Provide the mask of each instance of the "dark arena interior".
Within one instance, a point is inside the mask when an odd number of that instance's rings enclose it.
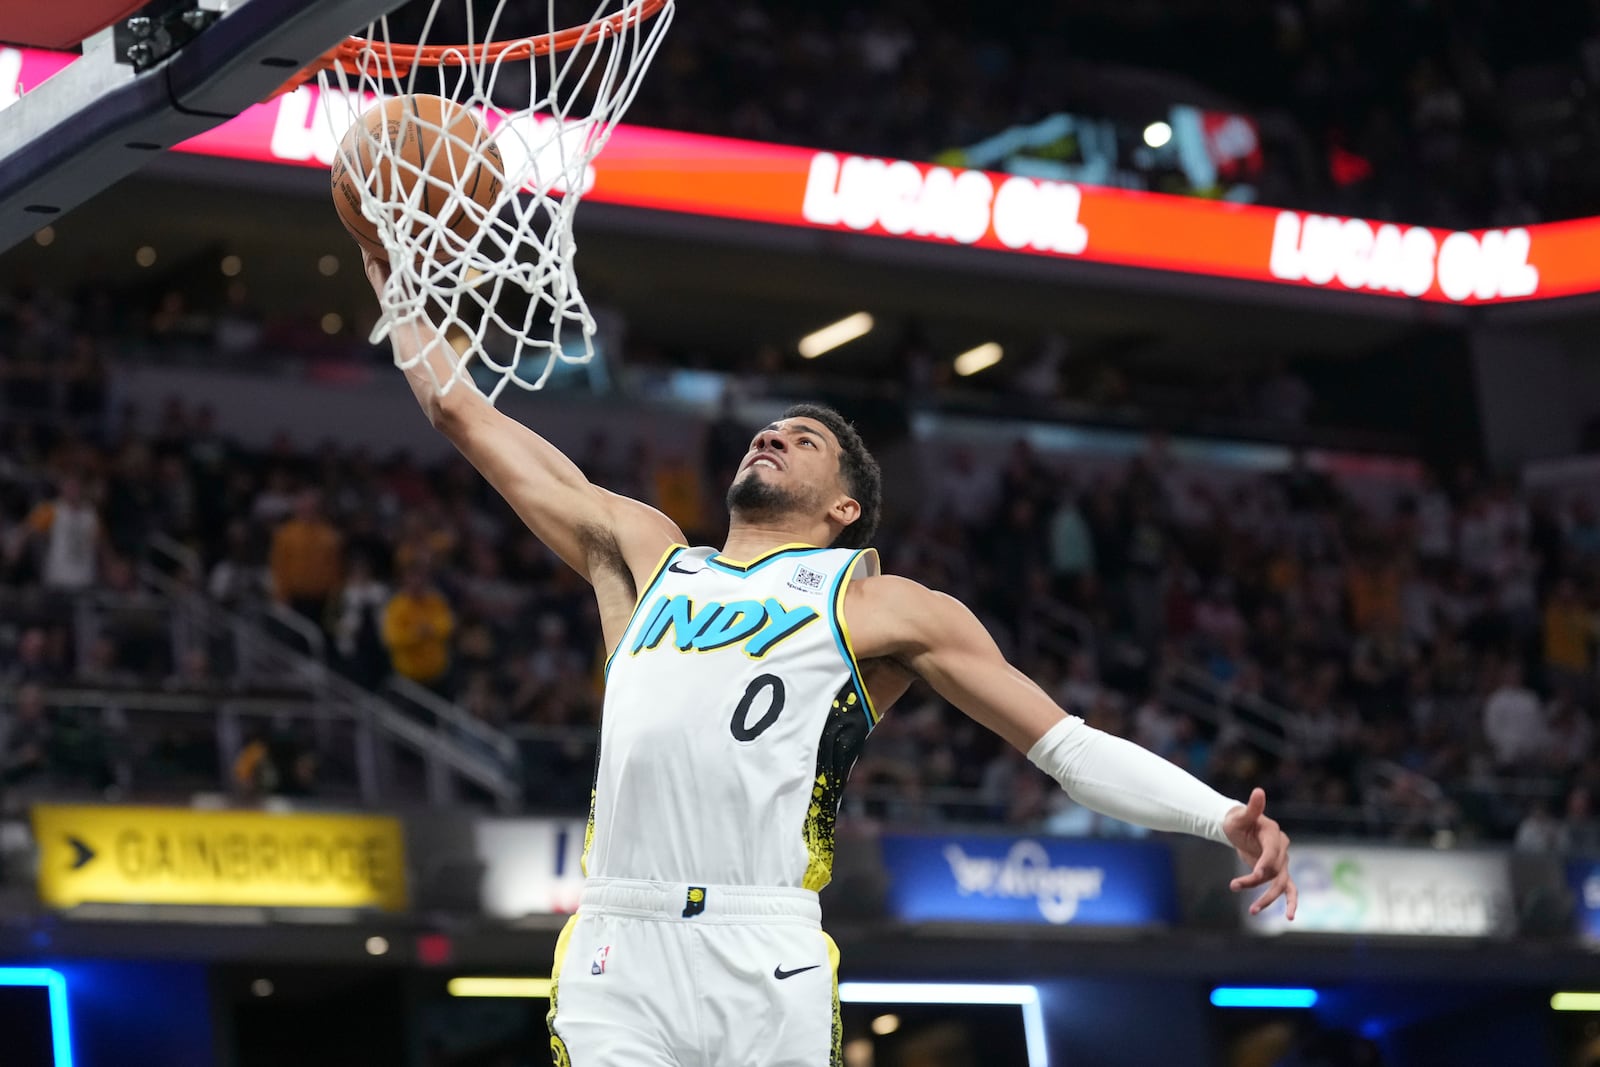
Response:
[[[946,0],[560,0],[97,0],[0,8],[0,1067],[1600,1067],[1600,3],[1577,0],[1088,0],[998,8]],[[640,929],[706,941],[761,886],[820,913],[838,954],[778,955],[653,970],[651,999],[584,1000],[644,958]],[[741,557],[735,547],[834,500],[867,501],[839,433],[790,406],[823,403],[848,419],[881,468],[880,567],[803,535]],[[1161,758],[1105,780],[1124,796],[1266,800],[1142,821],[1048,759],[1057,730]],[[352,158],[340,140],[375,94],[439,94],[459,127],[395,126]],[[352,33],[389,61],[411,43],[462,46],[420,58],[414,82],[316,60]],[[329,200],[330,167],[366,181],[350,204],[384,237],[371,273]],[[619,875],[665,896],[668,912],[606,919]],[[662,593],[700,580],[758,591],[705,604]],[[886,596],[960,614],[959,639]],[[816,1041],[750,1053],[799,1018]],[[724,848],[751,866],[679,867]],[[1016,727],[1024,705],[1053,729]]]

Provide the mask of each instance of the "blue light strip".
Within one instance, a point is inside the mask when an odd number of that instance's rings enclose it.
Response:
[[[60,972],[46,968],[0,967],[0,986],[20,986],[43,987],[47,989],[51,1020],[52,1046],[55,1067],[73,1067],[68,1011],[66,979]]]
[[[1041,1002],[1037,987],[1030,985],[998,985],[994,984],[855,982],[846,981],[838,984],[839,1000],[844,1003],[979,1005],[1012,1004],[1021,1009],[1029,1067],[1048,1067],[1047,1041]]]
[[[1307,1009],[1312,1007],[1318,1002],[1318,991],[1308,988],[1230,987],[1216,987],[1210,993],[1210,1002],[1218,1008],[1258,1008]]]

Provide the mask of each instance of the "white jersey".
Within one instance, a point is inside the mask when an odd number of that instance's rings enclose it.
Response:
[[[72,504],[64,500],[57,500],[53,504],[42,569],[43,584],[52,588],[78,590],[92,585],[96,577],[99,521],[93,508],[87,503]]]
[[[605,700],[584,868],[592,878],[819,889],[831,878],[834,825],[843,784],[876,720],[841,614],[848,583],[877,572],[876,551],[787,546],[744,564],[725,560],[712,549],[675,546],[665,554],[644,588],[620,643],[608,661]]]

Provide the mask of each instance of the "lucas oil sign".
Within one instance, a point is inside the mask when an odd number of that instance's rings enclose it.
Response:
[[[1170,922],[1176,917],[1175,889],[1168,851],[1158,845],[1043,837],[886,835],[882,840],[883,858],[891,881],[888,897],[891,912],[908,922],[987,922],[1064,925],[1135,926]]]
[[[40,805],[31,814],[39,856],[39,893],[44,904],[61,908],[90,903],[356,908],[402,911],[407,906],[402,828],[397,820],[379,816],[195,811],[182,809]]]

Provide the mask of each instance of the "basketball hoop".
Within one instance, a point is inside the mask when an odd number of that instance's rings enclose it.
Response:
[[[393,62],[396,77],[408,75],[412,65],[437,66],[524,58],[568,51],[592,39],[597,40],[620,33],[630,24],[652,18],[668,5],[669,0],[634,0],[622,10],[582,25],[518,40],[463,46],[441,45],[384,45],[382,53],[386,61]],[[372,45],[372,39],[353,35],[324,55],[312,71],[316,71],[336,63],[352,74],[362,73],[361,54]]]
[[[489,130],[462,174],[485,168],[501,180],[492,204],[464,189],[445,189],[443,208],[404,186],[375,176],[380,167],[416,168],[401,156],[394,134],[363,127],[340,148],[339,161],[360,177],[360,213],[374,224],[392,269],[371,341],[379,343],[397,327],[427,315],[457,353],[449,380],[435,382],[442,392],[468,377],[495,400],[509,383],[530,390],[542,388],[560,363],[585,363],[593,357],[596,325],[577,283],[572,222],[577,203],[593,182],[592,163],[632,100],[671,21],[675,0],[600,0],[592,18],[581,24],[556,30],[556,0],[546,0],[547,31],[516,36],[501,33],[502,15],[537,7],[517,0],[425,0],[426,16],[416,42],[396,42],[387,17],[332,49],[314,67],[320,102],[335,138],[343,138],[364,112],[398,95],[433,94],[472,110]],[[430,45],[444,6],[462,8],[466,41]],[[481,224],[464,242],[460,236],[463,212]],[[421,121],[434,143],[446,132]],[[444,232],[453,219],[456,237]],[[477,16],[492,5],[487,21]]]

